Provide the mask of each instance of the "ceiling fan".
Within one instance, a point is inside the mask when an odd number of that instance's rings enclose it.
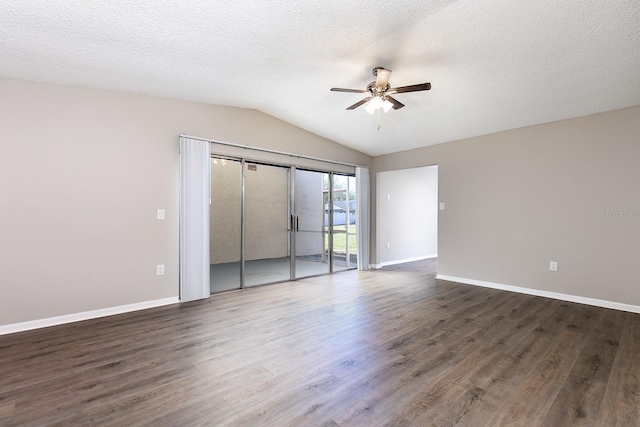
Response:
[[[367,111],[371,113],[381,109],[385,112],[392,108],[396,110],[406,106],[391,96],[397,94],[409,92],[431,90],[431,84],[427,82],[413,85],[397,87],[392,88],[388,81],[392,71],[381,67],[375,67],[372,71],[376,79],[374,82],[369,83],[365,90],[338,88],[331,88],[331,91],[357,93],[364,93],[368,94],[364,99],[346,108],[348,110],[353,110],[364,104]]]

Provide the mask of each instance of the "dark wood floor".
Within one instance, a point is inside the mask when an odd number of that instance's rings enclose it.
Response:
[[[558,426],[563,425],[640,426],[640,315],[435,280],[435,261],[425,261],[369,272],[356,271],[214,296],[209,300],[171,306],[0,337],[0,426],[48,425],[275,426],[376,426],[484,425]]]

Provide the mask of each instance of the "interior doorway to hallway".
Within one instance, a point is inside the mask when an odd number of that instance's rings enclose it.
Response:
[[[440,211],[438,192],[438,165],[408,169],[378,172],[377,177],[377,229],[378,243],[377,247],[378,259],[376,267],[381,267],[424,259],[437,258],[438,254],[438,220]]]

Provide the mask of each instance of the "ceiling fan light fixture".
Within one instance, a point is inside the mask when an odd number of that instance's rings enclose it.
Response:
[[[367,112],[371,114],[374,114],[376,110],[377,110],[384,106],[384,102],[380,96],[374,96],[371,100],[366,103],[364,107]]]
[[[385,113],[389,111],[393,106],[391,102],[379,96],[375,96],[369,101],[364,106],[366,111],[371,114],[374,114],[377,110],[382,109]]]

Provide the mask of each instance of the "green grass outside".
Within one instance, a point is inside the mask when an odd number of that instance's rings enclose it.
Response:
[[[346,249],[346,228],[345,224],[340,226],[334,226],[333,245],[334,251],[344,253]],[[352,223],[349,227],[349,253],[355,254],[357,250],[356,234],[356,225]],[[325,250],[328,250],[328,240],[325,244]]]

